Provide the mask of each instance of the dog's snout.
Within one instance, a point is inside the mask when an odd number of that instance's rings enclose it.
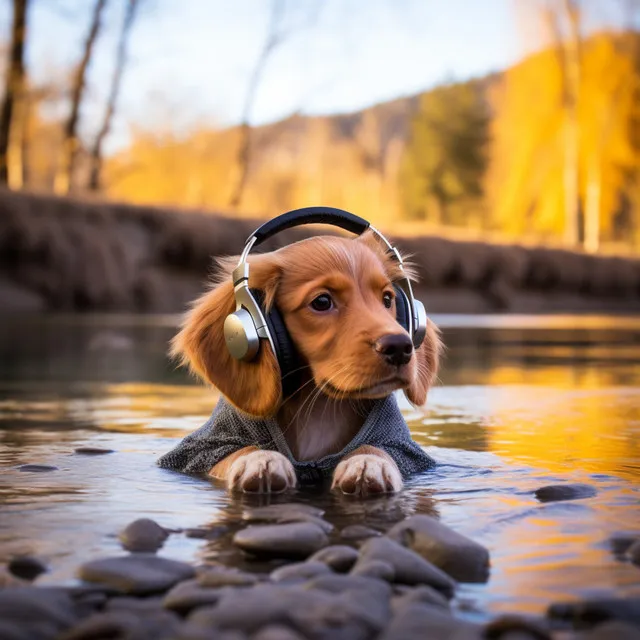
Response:
[[[375,350],[390,364],[396,366],[400,366],[408,363],[411,358],[413,350],[413,345],[408,335],[404,334],[391,334],[381,337],[375,344]]]

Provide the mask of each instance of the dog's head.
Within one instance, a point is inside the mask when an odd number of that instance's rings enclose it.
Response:
[[[387,255],[372,233],[366,233],[356,238],[317,237],[294,243],[274,252],[250,256],[250,286],[264,291],[266,308],[277,305],[293,340],[315,385],[328,395],[340,399],[373,398],[383,397],[398,389],[405,389],[410,402],[423,405],[437,372],[440,346],[437,329],[429,321],[426,338],[416,351],[408,334],[396,320],[395,292],[392,283],[403,276],[397,263]],[[210,291],[197,300],[172,344],[172,352],[200,376],[214,385],[239,409],[252,415],[263,417],[276,414],[282,402],[282,384],[277,360],[266,343],[262,342],[258,356],[251,363],[232,359],[225,344],[223,326],[226,316],[236,310],[230,274],[238,259],[228,259],[221,262],[221,276]]]

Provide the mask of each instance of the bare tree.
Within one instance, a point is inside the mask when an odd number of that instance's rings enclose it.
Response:
[[[6,78],[4,98],[0,112],[0,183],[5,184],[12,182],[11,186],[21,187],[22,179],[22,154],[18,153],[18,165],[19,175],[14,178],[16,165],[14,161],[16,149],[22,150],[22,136],[16,135],[23,130],[25,79],[24,51],[27,34],[27,18],[28,0],[13,0],[13,20],[9,61]],[[10,164],[12,169],[10,177]]]
[[[115,67],[106,108],[102,124],[95,139],[91,152],[90,161],[90,170],[88,186],[89,191],[98,191],[101,186],[101,177],[103,162],[103,144],[110,131],[113,117],[115,112],[124,70],[127,62],[127,52],[130,33],[135,19],[138,6],[138,0],[128,0],[117,50]]]
[[[108,0],[96,0],[89,29],[83,50],[83,54],[75,74],[72,88],[71,107],[68,119],[65,124],[59,164],[54,183],[54,191],[58,194],[65,194],[70,191],[72,178],[79,146],[78,131],[80,116],[80,108],[86,85],[86,76],[94,48],[101,26],[101,18]]]

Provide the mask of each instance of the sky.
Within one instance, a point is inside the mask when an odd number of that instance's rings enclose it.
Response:
[[[273,121],[293,113],[326,114],[352,111],[382,101],[416,93],[444,81],[478,76],[508,67],[540,43],[536,29],[526,12],[536,0],[140,0],[140,12],[132,33],[129,64],[124,80],[118,115],[109,145],[112,151],[126,144],[133,128],[185,132],[197,126],[226,126],[240,121],[250,79],[264,45],[274,3],[280,1],[285,10],[278,31],[285,34],[267,60],[249,116],[253,125]],[[31,0],[27,62],[30,76],[35,82],[64,81],[79,58],[95,0]],[[83,129],[88,135],[97,126],[108,90],[125,0],[108,0],[104,26],[90,70],[88,99],[83,110]],[[5,43],[9,32],[10,0],[0,0],[0,37]],[[591,0],[610,7],[625,0]],[[611,18],[608,12],[596,12],[596,22]]]

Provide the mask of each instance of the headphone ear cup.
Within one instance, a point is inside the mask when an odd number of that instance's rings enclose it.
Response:
[[[393,285],[396,295],[395,301],[396,305],[396,318],[398,323],[408,332],[410,331],[410,322],[411,312],[408,299],[405,293],[397,284]]]

